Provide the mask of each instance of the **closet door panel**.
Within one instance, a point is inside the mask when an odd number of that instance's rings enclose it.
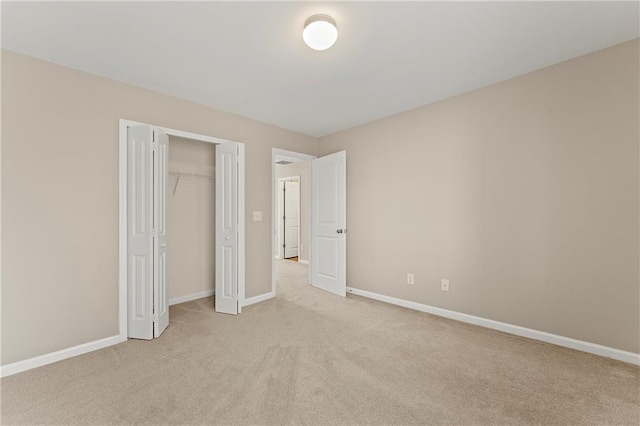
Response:
[[[167,228],[166,224],[167,208],[166,198],[167,194],[168,168],[168,136],[159,129],[154,129],[153,133],[155,143],[154,162],[154,225],[155,229],[154,248],[154,280],[153,284],[154,292],[154,337],[159,337],[169,324],[169,314],[167,294]]]
[[[215,310],[222,313],[237,314],[238,308],[238,215],[238,144],[232,143],[224,143],[216,146],[216,271]]]
[[[153,246],[153,154],[152,129],[148,126],[128,127],[127,154],[128,159],[127,166],[127,221],[128,225],[127,230],[127,288],[128,338],[150,339],[153,337],[153,289],[152,284],[154,273]]]

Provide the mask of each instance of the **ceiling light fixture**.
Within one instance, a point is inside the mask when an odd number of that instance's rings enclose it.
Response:
[[[331,16],[319,14],[320,15],[314,15],[307,19],[304,25],[303,36],[304,42],[311,48],[319,51],[328,49],[337,41],[338,33],[335,20]]]

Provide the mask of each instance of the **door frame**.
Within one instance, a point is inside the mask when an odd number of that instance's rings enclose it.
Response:
[[[237,143],[239,147],[238,160],[238,215],[239,219],[238,230],[238,314],[245,302],[245,147],[243,143],[228,140],[169,128],[161,126],[124,119],[119,119],[119,284],[118,288],[119,298],[118,313],[120,342],[128,340],[127,307],[127,259],[128,255],[127,238],[127,160],[127,128],[131,126],[147,125],[158,128],[168,135],[214,144]]]
[[[278,184],[278,192],[279,194],[280,188],[280,183],[291,181],[296,178],[299,185],[298,204],[298,208],[299,216],[301,215],[301,175],[286,176],[288,177],[277,178]],[[299,217],[298,234],[298,258],[300,261],[301,222],[301,218]],[[277,258],[284,259],[286,254],[284,250],[282,250],[282,245],[278,243],[277,251],[278,255]],[[279,217],[276,217],[276,232],[281,223],[281,222]],[[286,225],[282,230],[284,240],[286,240]],[[283,214],[285,214],[286,206],[286,194],[285,196],[285,205],[282,206],[283,210]],[[276,201],[278,201],[277,199],[278,193],[276,197]]]
[[[277,192],[276,188],[278,180],[276,176],[276,156],[284,156],[310,162],[318,157],[317,156],[276,148],[272,148],[272,156],[271,160],[272,172],[271,189],[272,193],[271,214],[272,212],[271,235],[271,258],[272,282],[271,293],[274,297],[276,293],[276,248],[277,228],[276,224],[277,216]],[[311,226],[311,209],[308,209],[308,222]],[[313,254],[310,247],[308,247],[309,263]],[[309,173],[310,177],[309,186],[313,181],[313,175],[310,168]],[[309,268],[308,282],[311,283],[311,273]]]

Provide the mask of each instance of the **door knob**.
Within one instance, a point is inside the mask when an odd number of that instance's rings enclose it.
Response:
[[[338,234],[342,234],[343,232],[343,230],[342,229],[338,229],[337,232]]]

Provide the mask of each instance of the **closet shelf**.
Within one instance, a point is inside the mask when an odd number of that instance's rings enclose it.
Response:
[[[171,171],[170,170],[168,174],[170,179],[175,177],[175,184],[172,191],[172,195],[174,198],[179,184],[182,179],[186,179],[194,181],[208,181],[212,182],[215,181],[215,176],[188,172]]]
[[[216,176],[210,175],[200,174],[196,173],[186,172],[170,171],[169,174],[170,177],[192,178],[200,178],[210,180],[214,180]]]

